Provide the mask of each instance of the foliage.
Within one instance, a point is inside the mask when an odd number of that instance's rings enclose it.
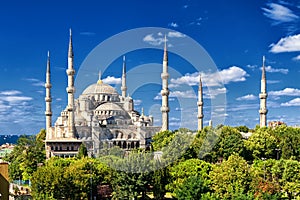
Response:
[[[78,151],[77,157],[80,159],[80,158],[87,157],[88,156],[88,152],[86,147],[84,143],[82,143],[79,148]]]
[[[267,159],[272,158],[276,158],[276,156],[275,149],[276,149],[278,145],[278,141],[274,134],[273,130],[270,128],[265,127],[261,128],[256,128],[255,132],[251,135],[249,139],[245,141],[245,145],[248,150],[252,152],[252,156],[256,159],[260,159],[264,158]]]
[[[249,190],[250,184],[250,175],[248,166],[247,162],[243,158],[236,154],[233,154],[225,161],[220,164],[213,165],[213,169],[209,175],[211,182],[211,188],[219,195],[221,199],[235,199],[234,196],[236,193],[247,194]]]
[[[87,199],[91,193],[96,195],[97,187],[98,184],[108,184],[110,177],[110,172],[109,168],[105,165],[94,159],[87,158],[75,159],[70,159],[56,158],[54,157],[47,161],[46,165],[38,168],[38,170],[33,174],[32,181],[32,193],[34,198],[37,199],[42,198],[46,196],[50,196],[56,199],[66,198],[69,199],[79,199],[83,198]]]
[[[205,183],[202,179],[201,177],[195,176],[189,176],[175,191],[176,196],[178,200],[187,200],[202,199],[202,195],[208,192],[209,190],[208,186]]]
[[[188,159],[190,160],[182,161],[175,165],[170,168],[170,182],[167,186],[168,190],[176,194],[179,190],[182,190],[183,185],[186,180],[190,177],[196,177],[200,179],[201,179],[200,192],[204,188],[208,187],[210,183],[209,177],[209,173],[211,170],[211,164],[207,163],[204,161],[197,159]],[[185,185],[185,190],[187,189],[188,185]],[[193,188],[196,186],[190,186]]]
[[[46,135],[45,130],[41,130],[37,135],[26,136],[24,135],[19,137],[17,144],[14,148],[13,151],[4,158],[6,161],[10,162],[9,169],[9,175],[11,180],[16,180],[18,179],[27,180],[31,179],[32,174],[37,170],[38,164],[44,163],[45,157],[45,149],[43,140],[45,139]]]
[[[162,131],[155,134],[152,138],[153,142],[151,144],[154,151],[158,151],[162,149],[162,148],[167,146],[172,140],[174,137],[175,132],[170,131],[166,130],[168,131]]]

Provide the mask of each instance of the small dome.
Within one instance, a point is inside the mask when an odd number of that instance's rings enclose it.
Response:
[[[95,109],[98,111],[122,111],[122,109],[117,105],[113,103],[109,102],[107,103],[105,103],[100,105]]]
[[[87,94],[85,95],[92,94],[118,94],[116,90],[111,86],[102,82],[103,81],[98,81],[98,82],[89,86],[84,90],[82,94]]]

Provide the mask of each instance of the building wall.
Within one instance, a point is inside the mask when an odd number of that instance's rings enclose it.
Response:
[[[9,182],[8,167],[8,163],[4,162],[1,162],[0,160],[0,191],[1,197],[0,199],[3,200],[8,200],[9,198]]]

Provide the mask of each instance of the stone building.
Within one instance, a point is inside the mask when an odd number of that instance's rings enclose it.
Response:
[[[57,119],[52,127],[51,93],[50,68],[50,57],[48,52],[48,56],[45,87],[46,89],[46,95],[45,99],[46,105],[46,138],[45,142],[46,150],[46,157],[49,158],[53,156],[68,157],[72,157],[76,155],[81,143],[85,143],[91,155],[97,155],[102,148],[109,148],[114,146],[118,146],[123,149],[128,150],[139,148],[146,148],[151,137],[157,132],[161,130],[161,127],[153,126],[154,121],[152,116],[147,116],[134,110],[134,100],[127,94],[126,77],[126,65],[124,57],[123,64],[122,84],[121,88],[122,94],[118,94],[114,87],[104,83],[99,74],[99,80],[95,80],[95,83],[87,87],[79,97],[78,99],[74,99],[74,94],[75,90],[74,83],[73,52],[72,35],[70,30],[70,36],[68,56],[68,67],[67,71],[68,81],[68,85],[66,89],[68,94],[68,104]],[[165,97],[161,107],[169,107],[163,105],[169,101]],[[165,90],[167,90],[167,77],[164,76]],[[164,73],[167,74],[166,61],[164,61]],[[166,118],[164,126],[168,128],[168,121]],[[162,114],[165,116],[165,109]],[[167,53],[165,48],[165,55]]]

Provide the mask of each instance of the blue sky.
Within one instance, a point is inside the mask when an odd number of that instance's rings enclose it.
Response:
[[[126,53],[127,67],[132,73],[131,78],[142,77],[160,77],[159,65],[147,65],[147,63],[162,63],[162,50],[162,41],[163,35],[167,33],[170,51],[184,38],[192,38],[204,48],[216,65],[223,80],[219,88],[208,88],[216,83],[214,71],[202,70],[204,89],[204,122],[206,126],[213,112],[222,111],[224,118],[224,124],[233,126],[244,125],[254,128],[258,121],[259,99],[262,57],[266,55],[266,64],[268,84],[268,120],[281,120],[292,126],[299,125],[300,88],[298,78],[300,74],[299,68],[300,62],[300,1],[220,0],[204,1],[200,0],[128,1],[57,1],[12,1],[1,2],[0,14],[0,134],[35,134],[45,126],[44,113],[45,108],[44,101],[45,92],[44,85],[47,53],[50,49],[51,60],[53,107],[53,122],[66,105],[66,69],[69,28],[72,28],[75,59],[74,67],[78,73],[85,60],[97,45],[115,35],[128,30],[144,27],[159,27],[173,30],[163,33],[157,32],[141,35],[141,42],[147,43],[155,49],[144,49]],[[170,87],[172,96],[170,118],[171,130],[180,127],[196,128],[196,95],[199,72],[184,59],[170,52],[169,66],[179,73],[170,78]],[[160,84],[144,84],[131,94],[136,101],[136,108],[139,112],[143,106],[146,113],[157,116],[156,124],[159,125]],[[115,86],[119,90],[123,55],[119,55],[103,73],[102,78]],[[96,82],[99,67],[96,63],[94,70],[84,71],[91,74],[87,82]],[[227,98],[212,110],[211,102],[220,95]],[[177,98],[183,98],[187,105],[182,106]],[[189,120],[182,120],[182,114]],[[149,70],[144,74],[145,67]]]

